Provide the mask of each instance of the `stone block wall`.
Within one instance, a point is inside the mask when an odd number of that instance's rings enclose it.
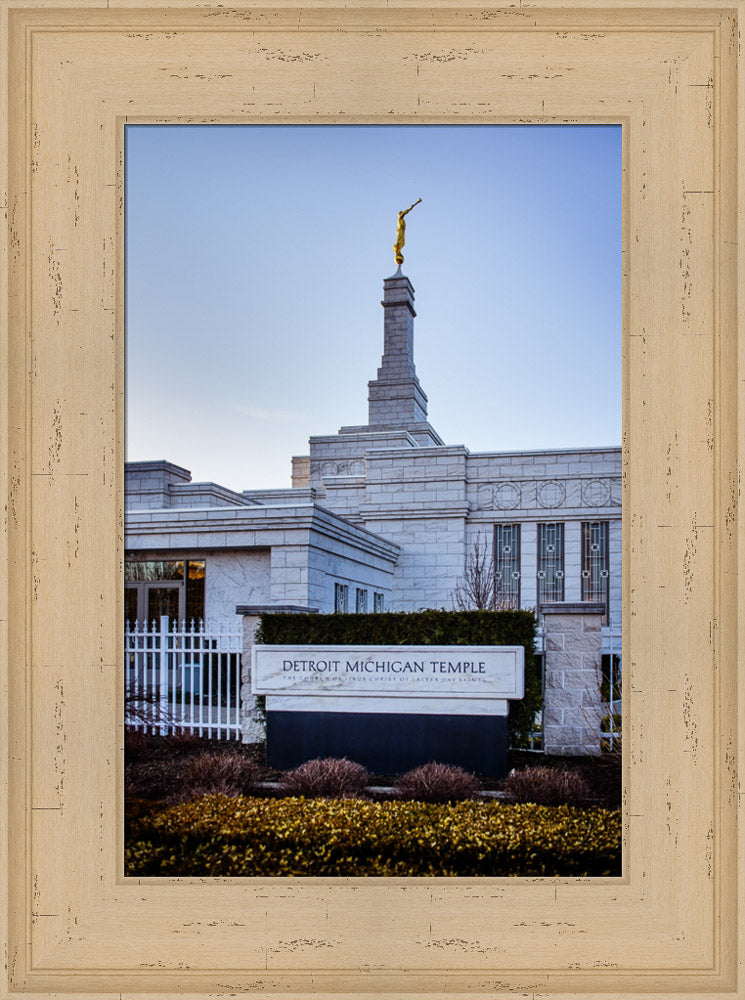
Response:
[[[251,691],[251,674],[252,652],[261,615],[267,612],[276,613],[293,613],[302,612],[313,613],[318,609],[301,606],[247,605],[236,607],[236,613],[242,617],[243,636],[241,658],[240,713],[241,741],[245,743],[263,742],[266,736],[266,728],[264,720],[256,705],[256,698]]]
[[[601,750],[599,733],[603,710],[601,695],[601,640],[604,605],[585,603],[558,603],[540,605],[545,628],[544,674],[545,679],[544,726],[544,748],[547,753],[567,755],[596,754]]]
[[[251,692],[251,672],[252,652],[261,612],[257,609],[254,613],[243,614],[243,636],[241,662],[240,710],[241,742],[246,743],[262,742],[265,738],[265,726],[263,720],[257,710],[255,697]]]
[[[440,608],[452,605],[453,592],[462,575],[465,557],[463,516],[428,518],[414,517],[367,522],[367,528],[382,533],[402,546],[391,584],[391,602],[387,609],[394,611],[415,611],[425,608]]]
[[[239,603],[269,603],[271,574],[269,549],[251,550],[229,550],[210,552],[207,557],[207,570],[205,576],[205,618],[210,621],[234,624],[234,608]]]
[[[307,488],[310,483],[310,456],[292,456],[292,463],[291,484],[293,489]]]
[[[166,460],[148,462],[130,462],[126,465],[125,488],[125,509],[130,510],[155,510],[170,506],[170,486],[175,485],[182,485],[191,483],[191,472]]]

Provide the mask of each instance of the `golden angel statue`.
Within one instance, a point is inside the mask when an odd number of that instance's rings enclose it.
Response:
[[[398,213],[398,218],[396,240],[393,248],[395,261],[399,268],[403,262],[404,258],[401,251],[405,241],[405,231],[406,225],[404,217],[418,204],[423,200],[420,198],[407,209]]]

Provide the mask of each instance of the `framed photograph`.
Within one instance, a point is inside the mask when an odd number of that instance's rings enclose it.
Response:
[[[738,643],[742,546],[738,532],[740,262],[741,1],[722,8],[690,1],[651,9],[633,4],[469,8],[460,4],[305,6],[286,0],[226,8],[216,4],[26,6],[7,0],[1,5],[8,154],[2,161],[8,267],[0,279],[8,415],[3,440],[7,476],[2,623],[4,666],[0,703],[3,746],[2,864],[8,904],[0,916],[6,941],[5,997],[114,994],[153,998],[261,993],[270,996],[461,996],[717,998],[744,998],[740,904]],[[125,878],[123,874],[124,364],[124,134],[127,123],[445,124],[616,124],[623,134],[623,362],[624,866],[621,878]]]
[[[125,793],[127,799],[193,796],[193,757],[208,750],[217,792],[225,764],[244,769],[229,787],[255,797],[277,792],[262,786],[309,760],[345,758],[368,769],[369,786],[390,789],[409,770],[433,763],[466,769],[488,794],[514,769],[552,767],[545,780],[574,783],[572,798],[616,809],[621,805],[621,327],[622,327],[622,125],[602,124],[127,124],[125,128]],[[282,628],[331,630],[364,644],[515,642],[521,632],[526,651],[520,695],[486,698],[483,675],[463,675],[460,701],[454,701],[459,658],[446,668],[439,662],[366,664],[368,684],[358,686],[353,660],[299,664],[295,693],[271,694],[255,717],[257,670],[250,665],[257,608],[281,613]],[[343,842],[337,869],[300,831],[290,874],[363,875]],[[451,874],[445,848],[430,846],[424,871],[377,840],[375,854],[396,874]],[[168,874],[280,874],[265,861],[259,871],[244,852],[230,871],[170,861]],[[458,874],[591,874],[585,867],[528,870],[513,858],[503,870],[483,859]],[[592,868],[592,874],[619,874],[621,851],[619,813],[614,814],[614,867]],[[145,864],[144,855],[128,874],[167,874]],[[477,813],[492,822],[506,811],[481,804]],[[539,788],[540,802],[568,793]],[[370,689],[388,674],[382,699]]]

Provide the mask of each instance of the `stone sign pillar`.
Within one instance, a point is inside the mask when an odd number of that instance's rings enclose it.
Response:
[[[600,730],[603,713],[601,655],[601,628],[605,607],[603,603],[575,602],[541,603],[540,610],[544,620],[545,634],[544,668],[545,690],[543,720],[544,748],[546,753],[566,755],[597,754],[601,753]]]
[[[261,615],[265,613],[295,613],[299,612],[316,613],[318,609],[298,606],[260,606],[236,606],[236,614],[242,616],[243,626],[242,652],[241,659],[240,712],[241,741],[245,744],[263,742],[266,737],[266,725],[256,707],[256,698],[251,690],[251,665],[256,632],[260,622]]]

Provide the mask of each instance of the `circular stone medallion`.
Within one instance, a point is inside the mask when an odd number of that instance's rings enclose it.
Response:
[[[504,483],[495,488],[494,494],[494,501],[497,508],[505,510],[517,508],[520,504],[521,494],[520,488],[515,483]]]
[[[540,506],[547,508],[555,508],[560,506],[565,502],[566,494],[564,484],[557,481],[550,481],[541,484],[537,491],[537,500]]]
[[[582,486],[581,491],[582,502],[587,506],[596,507],[608,505],[610,498],[610,486],[608,482],[598,479],[585,481]]]

